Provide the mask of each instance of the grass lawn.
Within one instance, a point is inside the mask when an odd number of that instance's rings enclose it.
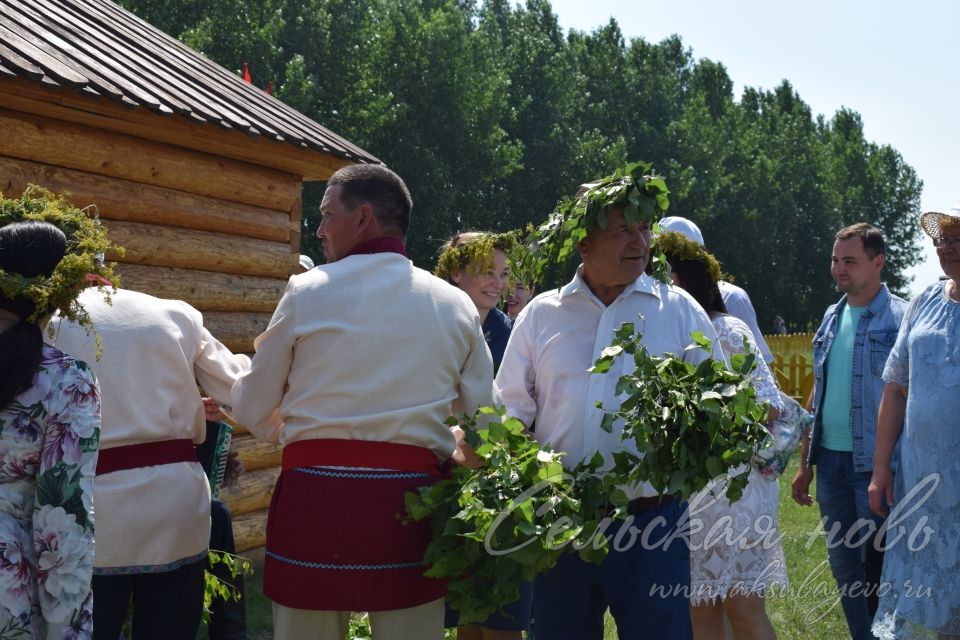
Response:
[[[817,506],[801,507],[790,498],[790,483],[796,468],[796,460],[780,480],[780,500],[779,521],[790,583],[790,587],[768,599],[767,610],[780,640],[797,640],[811,638],[842,638],[848,635],[835,587],[827,562],[823,533],[819,526],[819,511]],[[255,575],[247,577],[247,619],[250,640],[272,640],[271,608],[269,601],[263,597],[261,590],[261,576],[258,566]],[[607,618],[605,640],[616,640],[616,634],[612,619]],[[204,628],[199,637],[205,639],[207,634]]]

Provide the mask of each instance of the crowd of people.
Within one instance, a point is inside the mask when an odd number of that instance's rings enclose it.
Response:
[[[510,278],[511,234],[460,232],[443,245],[434,275],[414,266],[404,252],[413,201],[401,178],[383,166],[352,165],[335,172],[326,186],[317,233],[327,264],[301,261],[252,357],[231,353],[204,328],[201,314],[187,304],[125,290],[75,286],[90,326],[64,319],[26,290],[0,293],[0,637],[118,639],[128,615],[134,640],[194,638],[200,626],[211,515],[210,483],[194,451],[221,408],[260,439],[282,445],[282,468],[269,508],[262,591],[272,601],[275,639],[345,638],[352,611],[368,612],[374,638],[397,640],[439,639],[459,618],[444,602],[445,584],[422,574],[430,523],[403,524],[404,494],[441,479],[449,465],[477,463],[461,429],[445,425],[450,416],[500,404],[572,465],[599,452],[608,462],[624,445],[617,428],[602,430],[603,408],[617,405],[617,375],[591,376],[589,369],[621,324],[643,318],[642,344],[653,355],[670,353],[691,363],[752,353],[757,364],[750,379],[772,425],[784,407],[749,295],[726,281],[693,220],[628,215],[631,202],[613,201],[577,244],[580,264],[567,285],[535,295],[534,284]],[[836,232],[830,269],[842,297],[827,310],[813,342],[815,383],[808,406],[814,417],[791,488],[794,501],[810,506],[813,477],[832,570],[851,638],[960,638],[960,428],[960,208],[922,214],[919,223],[935,244],[945,276],[907,304],[883,285],[885,238],[870,224],[856,223]],[[747,467],[730,469],[686,503],[645,483],[625,488],[631,522],[616,521],[606,533],[613,539],[629,525],[657,540],[690,526],[678,543],[615,545],[600,565],[570,553],[519,592],[521,598],[485,621],[458,626],[460,639],[601,640],[608,609],[622,638],[726,638],[776,638],[765,600],[788,580],[777,529],[778,481]],[[48,279],[71,249],[69,232],[47,222],[17,222],[0,227],[0,275]],[[725,476],[749,473],[742,499],[732,503],[722,496]],[[655,245],[668,258],[672,284],[647,274]],[[687,348],[695,331],[713,341],[708,350]],[[720,522],[731,535],[710,537]],[[590,184],[575,197],[590,198]]]

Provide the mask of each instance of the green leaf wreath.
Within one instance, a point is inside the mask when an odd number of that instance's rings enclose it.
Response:
[[[545,221],[530,234],[528,242],[533,257],[532,268],[537,282],[545,281],[548,271],[556,265],[564,265],[571,259],[579,244],[593,228],[606,228],[608,209],[623,209],[625,218],[630,224],[645,221],[655,223],[667,212],[669,191],[663,178],[655,174],[650,163],[634,162],[604,178],[584,185],[575,197],[562,199]],[[660,281],[669,282],[669,268],[663,254],[652,249],[648,271]]]

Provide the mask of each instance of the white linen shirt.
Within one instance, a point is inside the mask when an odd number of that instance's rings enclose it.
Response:
[[[491,354],[484,339],[477,309],[465,292],[415,266],[404,255],[388,252],[366,255],[353,255],[292,277],[266,331],[256,339],[252,367],[232,387],[232,413],[237,420],[261,439],[285,445],[308,439],[347,439],[406,444],[428,448],[444,461],[452,455],[457,443],[445,421],[455,401],[469,413],[496,402]]]
[[[249,357],[233,354],[204,328],[201,313],[183,301],[167,300],[124,289],[114,290],[110,304],[99,290],[88,289],[78,298],[90,315],[94,334],[77,324],[53,319],[57,347],[88,362],[100,381],[102,408],[100,450],[134,444],[188,438],[198,445],[206,439],[205,412],[197,386],[220,403],[229,401],[232,384],[250,365]],[[199,462],[178,462],[117,471],[97,476],[94,485],[95,533],[95,567],[98,573],[124,572],[145,573],[173,568],[206,552],[210,533],[210,487]],[[102,357],[96,356],[96,333],[102,337]]]
[[[627,443],[621,441],[622,423],[618,420],[609,434],[600,427],[604,411],[595,406],[599,400],[605,410],[616,410],[621,402],[615,390],[618,378],[635,367],[632,358],[619,358],[607,374],[591,374],[587,371],[613,339],[615,331],[625,322],[633,322],[651,355],[674,354],[689,362],[698,363],[710,356],[724,360],[712,323],[699,305],[682,289],[656,281],[644,274],[622,292],[609,306],[605,306],[593,293],[580,275],[581,267],[571,282],[562,288],[539,295],[522,311],[515,324],[496,380],[509,415],[516,417],[529,426],[535,421],[535,439],[567,454],[563,461],[568,468],[600,451],[610,466],[613,451],[623,450]],[[687,349],[693,331],[700,331],[714,343],[711,355],[699,348]],[[630,499],[658,495],[652,486],[645,484],[625,489]]]

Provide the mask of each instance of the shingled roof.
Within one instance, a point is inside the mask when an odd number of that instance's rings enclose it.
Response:
[[[351,162],[378,163],[377,158],[203,56],[124,9],[106,0],[0,0],[0,79],[25,79],[49,88],[67,88],[95,98],[104,98],[134,109],[145,109],[174,118],[184,118],[194,124],[210,124],[306,149],[323,152]]]

